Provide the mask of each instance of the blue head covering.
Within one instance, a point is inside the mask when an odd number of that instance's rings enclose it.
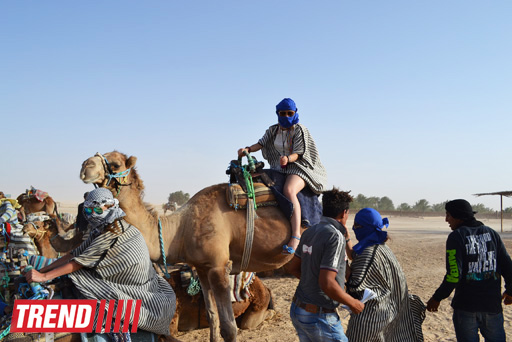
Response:
[[[289,128],[299,122],[299,116],[297,112],[297,108],[295,103],[292,99],[288,98],[284,98],[283,100],[276,105],[276,113],[278,116],[278,121],[281,126],[285,128]],[[284,117],[279,116],[279,111],[284,111],[287,110],[295,111],[295,115],[292,117],[288,117],[284,116]]]
[[[362,226],[361,228],[352,228],[359,243],[352,247],[356,254],[361,254],[363,250],[367,247],[383,243],[387,237],[387,232],[382,230],[385,225],[386,229],[389,225],[389,220],[386,218],[382,219],[381,215],[377,210],[370,208],[364,208],[357,213],[354,220],[355,223]]]

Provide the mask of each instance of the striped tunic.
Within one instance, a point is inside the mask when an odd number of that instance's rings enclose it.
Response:
[[[277,124],[268,128],[264,135],[258,142],[262,147],[262,155],[270,163],[270,168],[286,174],[294,174],[300,176],[313,191],[318,194],[322,193],[326,189],[327,183],[327,175],[325,169],[320,160],[316,145],[314,141],[306,127],[300,124],[296,124],[289,130],[289,138],[280,152],[275,144],[277,138],[281,142],[281,137],[278,138],[279,129],[279,125]],[[299,159],[293,163],[289,163],[286,168],[280,168],[280,157],[284,155],[289,155],[293,153],[299,154]]]
[[[368,288],[377,294],[377,298],[366,302],[364,310],[359,315],[351,315],[346,334],[350,342],[405,342],[416,342],[423,341],[423,337],[421,325],[425,317],[425,307],[420,298],[409,294],[404,273],[394,254],[388,246],[384,244],[367,247],[360,255],[355,257],[351,265],[352,273],[347,285],[347,292],[360,299],[364,289]]]
[[[23,233],[23,226],[19,224],[16,211],[9,199],[2,199],[0,207],[0,230],[5,222],[9,223],[11,227],[10,236],[9,235],[10,241],[8,246],[14,250],[23,249],[27,251],[29,255],[40,255],[32,239],[28,235]]]
[[[176,299],[173,289],[164,279],[157,275],[150,260],[148,248],[142,235],[137,229],[124,221],[120,221],[125,231],[118,234],[107,230],[99,235],[93,233],[78,247],[72,251],[73,260],[84,267],[79,270],[69,274],[74,284],[86,299],[141,299],[142,303],[139,318],[138,328],[159,334],[170,335],[169,326],[176,309]],[[133,311],[130,318],[130,325],[133,321]]]

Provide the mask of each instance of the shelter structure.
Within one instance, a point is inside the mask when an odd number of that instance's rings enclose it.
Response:
[[[500,197],[500,203],[501,221],[501,232],[503,232],[503,196],[510,197],[512,197],[512,191],[498,191],[500,192],[484,193],[474,194],[475,196],[494,195],[499,195]]]

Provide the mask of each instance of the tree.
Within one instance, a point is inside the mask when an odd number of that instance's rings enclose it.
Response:
[[[395,209],[394,205],[391,199],[385,196],[385,197],[380,198],[378,204],[378,209],[384,211],[394,211]]]
[[[493,213],[496,211],[492,209],[487,207],[486,208],[484,204],[479,203],[479,204],[474,205],[472,206],[473,210],[479,213]]]
[[[411,211],[411,208],[409,204],[405,203],[401,203],[398,207],[397,210],[402,211]]]
[[[440,203],[434,204],[431,207],[434,212],[444,212],[445,210],[445,206],[448,201],[445,201]]]
[[[413,207],[412,209],[415,211],[424,212],[430,209],[430,207],[429,203],[426,199],[422,199],[418,201],[417,201]]]
[[[181,191],[174,192],[169,194],[168,201],[170,203],[175,202],[180,206],[187,202],[189,200],[190,196],[188,193],[183,193],[183,191],[179,190]]]

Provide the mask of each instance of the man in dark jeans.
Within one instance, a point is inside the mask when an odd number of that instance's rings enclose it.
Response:
[[[344,289],[346,264],[345,252],[346,244],[350,241],[345,226],[348,217],[349,203],[353,200],[349,193],[335,189],[323,193],[322,201],[323,205],[323,216],[320,223],[307,229],[302,235],[298,248],[287,269],[292,274],[300,279],[290,310],[290,317],[301,341],[349,341],[345,335],[336,309],[340,303],[347,305],[356,315],[364,309],[364,304],[347,294]]]
[[[457,341],[478,341],[478,329],[487,342],[506,342],[501,300],[507,305],[512,304],[512,261],[498,233],[475,219],[471,205],[466,200],[458,199],[446,203],[446,220],[453,232],[449,235],[446,244],[446,264],[447,272],[442,283],[427,304],[427,311],[437,312],[441,300],[447,298],[455,288],[455,294],[451,304],[454,310],[453,320]],[[505,279],[505,292],[501,295],[501,276]]]

